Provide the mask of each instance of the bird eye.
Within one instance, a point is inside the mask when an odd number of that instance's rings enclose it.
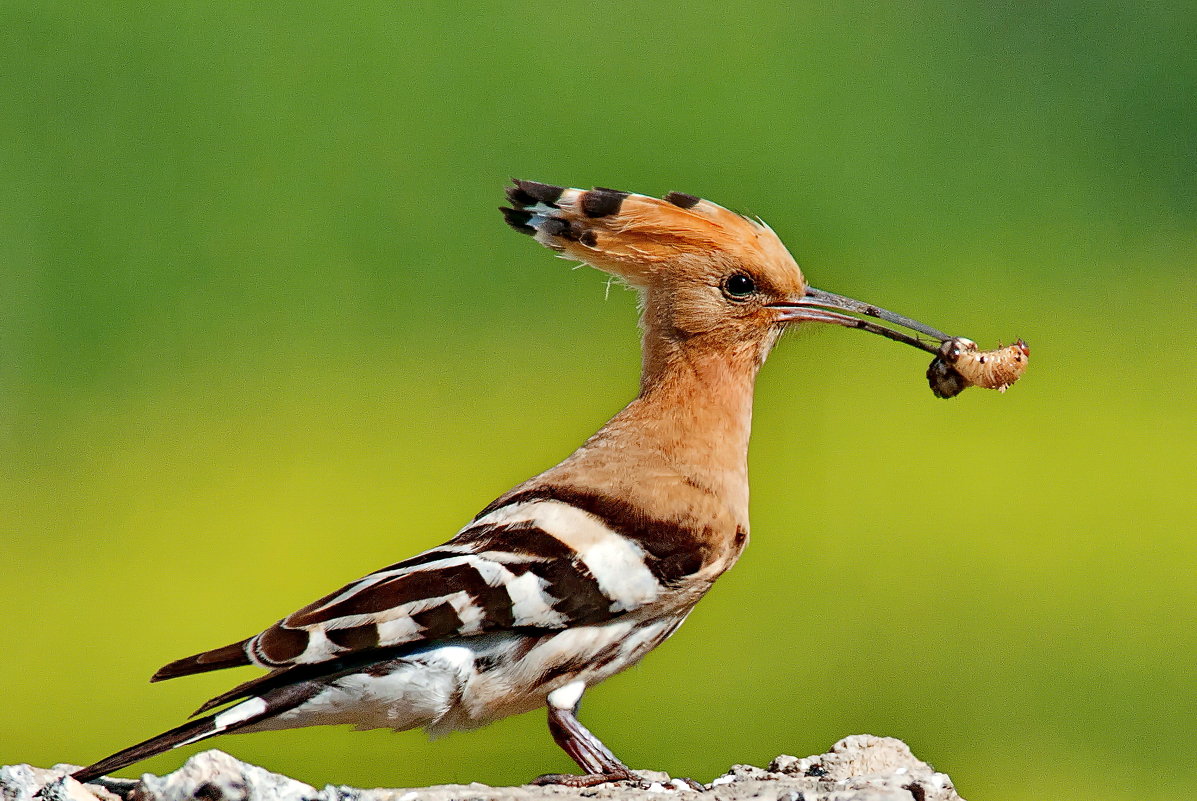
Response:
[[[753,294],[756,290],[756,285],[753,279],[749,275],[741,273],[736,273],[725,279],[723,286],[724,293],[730,298],[736,300],[742,300]]]

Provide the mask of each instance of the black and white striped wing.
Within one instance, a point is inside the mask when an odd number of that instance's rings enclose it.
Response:
[[[676,609],[642,626],[617,619],[656,602],[704,565],[703,548],[695,549],[683,525],[654,519],[628,504],[600,493],[559,487],[519,490],[495,502],[450,542],[369,575],[305,607],[253,638],[170,663],[156,674],[156,680],[254,663],[274,669],[208,701],[195,714],[212,713],[117,753],[73,774],[82,782],[162,751],[222,733],[325,723],[355,723],[363,727],[410,728],[417,725],[469,728],[527,707],[530,697],[542,701],[541,687],[586,667],[599,679],[634,662],[672,632],[686,615]],[[435,641],[502,631],[519,633],[520,654],[486,670],[513,669],[492,698],[479,689],[474,717],[450,717],[446,699],[431,691],[409,697],[402,682],[418,669],[404,657]],[[557,644],[554,633],[609,621],[616,627]],[[373,681],[383,696],[379,707],[358,693]],[[246,699],[217,713],[211,711],[238,699]],[[403,715],[391,717],[395,703],[403,707]]]
[[[340,659],[351,653],[440,639],[516,629],[549,630],[598,623],[656,601],[675,579],[700,567],[688,552],[653,553],[640,530],[631,531],[569,501],[534,492],[517,495],[489,508],[448,543],[367,576],[297,611],[249,641],[246,648],[253,661],[271,669]]]

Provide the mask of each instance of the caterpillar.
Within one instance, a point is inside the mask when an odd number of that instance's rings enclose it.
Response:
[[[1003,392],[1022,376],[1028,364],[1030,348],[1021,338],[1011,345],[988,351],[979,351],[976,342],[962,337],[953,337],[943,341],[926,374],[931,389],[937,398],[953,398],[969,386],[978,386]]]

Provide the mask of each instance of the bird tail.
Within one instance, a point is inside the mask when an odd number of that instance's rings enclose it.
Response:
[[[260,697],[254,697],[229,708],[192,721],[117,752],[106,758],[73,773],[72,778],[84,783],[132,764],[180,746],[191,744],[212,736],[238,730],[281,710],[270,709],[266,700]]]
[[[143,742],[124,749],[94,764],[74,772],[72,778],[84,783],[179,746],[197,741],[218,733],[214,723],[215,714],[175,728],[151,738]]]

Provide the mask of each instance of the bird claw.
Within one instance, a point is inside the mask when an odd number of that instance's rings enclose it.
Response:
[[[592,787],[600,784],[623,781],[632,782],[644,787],[648,784],[639,776],[629,771],[620,771],[616,772],[578,775],[572,774],[544,774],[532,780],[530,784],[537,786],[557,785],[575,788],[581,788]]]
[[[636,785],[641,789],[647,789],[654,783],[630,771],[595,774],[545,774],[531,781],[530,784],[537,786],[557,785],[573,788],[585,788],[613,782],[628,782]],[[686,777],[676,777],[663,784],[670,785],[679,790],[688,790],[702,792],[706,790],[705,786],[694,780]]]

